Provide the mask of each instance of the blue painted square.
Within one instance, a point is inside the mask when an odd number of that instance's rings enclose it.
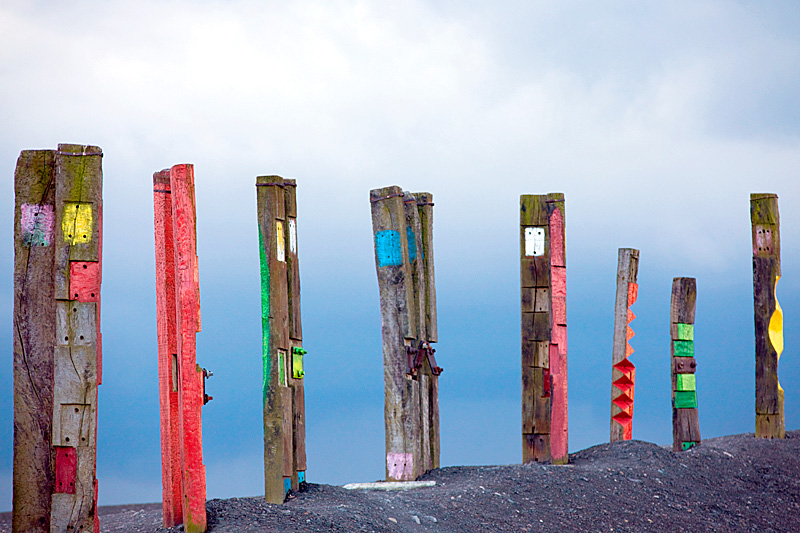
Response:
[[[298,483],[304,483],[305,481],[305,472],[303,471],[299,471],[298,474]]]
[[[409,261],[414,262],[416,258],[417,254],[415,234],[410,226],[407,226],[407,238],[409,254]]]
[[[284,478],[284,491],[286,495],[291,489],[291,478]]]
[[[392,230],[379,231],[375,235],[375,240],[376,254],[379,267],[390,266],[398,266],[402,264],[402,254],[400,236],[399,232]]]

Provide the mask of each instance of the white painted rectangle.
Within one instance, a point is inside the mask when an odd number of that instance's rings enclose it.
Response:
[[[525,249],[525,256],[542,256],[545,252],[545,232],[543,227],[526,227],[524,231]]]
[[[292,218],[289,218],[289,233],[290,249],[290,253],[295,254],[297,253],[297,238],[296,223],[296,219]]]

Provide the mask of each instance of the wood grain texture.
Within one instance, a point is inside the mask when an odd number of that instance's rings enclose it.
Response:
[[[53,348],[55,344],[54,249],[52,239],[26,240],[22,228],[23,205],[37,206],[36,217],[48,206],[50,214],[55,212],[55,151],[51,150],[22,151],[18,159],[15,174],[14,267],[14,331],[13,340],[14,404],[13,511],[12,526],[14,532],[50,532],[51,501],[55,480],[53,453],[51,449],[53,414]]]
[[[566,267],[564,195],[560,193],[551,193],[547,195],[549,217],[549,226],[551,255],[551,305],[553,317],[563,317],[563,323],[559,320],[554,320],[551,341],[551,365],[550,372],[552,377],[551,426],[549,450],[554,464],[567,464],[569,460],[568,449],[568,383],[566,305]],[[554,361],[552,355],[553,346],[557,346],[558,360]]]
[[[546,195],[522,195],[520,199],[520,249],[522,402],[523,462],[542,461],[561,463],[568,463],[568,432],[567,369],[566,258],[564,220],[564,196],[560,192]],[[533,246],[526,246],[526,233],[533,235]]]
[[[99,315],[102,247],[102,152],[98,147],[60,144],[57,151],[25,151],[20,155],[15,176],[16,209],[15,220],[14,388],[15,406],[13,531],[97,530],[95,479],[96,459],[97,387],[99,383],[100,349]]]
[[[633,368],[633,364],[628,361],[628,332],[631,314],[629,304],[629,285],[637,283],[639,256],[639,250],[628,248],[619,248],[618,253],[618,263],[616,280],[617,284],[614,312],[614,322],[612,354],[610,442],[616,442],[630,437],[631,431],[628,426],[632,424],[632,419],[627,418],[632,415],[633,402],[631,401],[630,412],[614,402],[624,392],[616,383],[624,377],[629,378],[630,372],[627,368]],[[620,419],[624,419],[624,423],[620,423]],[[634,386],[631,385],[631,394]],[[624,360],[628,364],[622,364]]]
[[[785,420],[783,391],[778,380],[778,366],[783,346],[783,314],[777,299],[777,284],[781,275],[780,238],[780,221],[777,194],[757,193],[750,196],[750,207],[753,251],[753,278],[755,345],[755,391],[756,437],[765,438],[785,438]]]
[[[285,500],[284,480],[285,449],[284,442],[284,432],[291,432],[291,427],[284,427],[284,404],[279,373],[278,350],[289,353],[288,289],[286,285],[286,263],[278,259],[277,251],[278,247],[277,221],[285,221],[285,205],[284,180],[279,176],[270,175],[256,177],[257,211],[261,257],[263,360],[264,383],[263,388],[264,465],[265,479],[265,500],[270,503],[279,504]]]
[[[403,481],[410,480],[413,468],[396,468],[392,458],[410,457],[413,462],[415,444],[407,431],[410,415],[406,410],[410,403],[408,396],[411,386],[406,383],[406,360],[405,339],[414,340],[412,281],[409,268],[404,195],[400,187],[392,186],[370,191],[373,232],[375,239],[376,265],[380,297],[383,347],[385,406],[384,410],[386,451],[387,455],[386,480]],[[379,239],[378,235],[397,235],[396,241],[384,245]],[[384,262],[381,258],[384,251],[386,256],[399,257],[399,261]],[[381,250],[381,246],[393,246],[394,250]]]
[[[433,343],[438,342],[438,326],[435,281],[433,234],[433,195],[427,191],[412,194],[417,201],[421,231],[420,237],[422,242],[421,252],[425,279],[425,292],[424,296],[426,329],[426,341]]]
[[[688,325],[694,325],[697,289],[695,278],[674,278],[672,288],[670,322],[671,350],[670,348],[671,364],[673,439],[673,452],[685,451],[684,443],[700,444],[701,440],[700,434],[698,412],[697,407],[683,408],[681,401],[676,401],[678,390],[678,375],[694,374],[696,364],[693,357],[685,357],[679,356],[685,351],[676,352],[676,346],[684,346],[691,345],[692,354],[694,340],[684,340],[687,336]]]
[[[182,472],[180,455],[181,429],[179,414],[179,397],[177,384],[179,377],[175,280],[175,251],[174,246],[170,170],[166,169],[153,174],[155,249],[156,313],[157,330],[161,443],[162,483],[162,514],[164,527],[175,527],[183,522]]]
[[[200,329],[200,311],[196,225],[194,168],[190,163],[171,166],[170,172],[174,253],[175,275],[175,300],[176,334],[179,376],[178,385],[180,432],[180,451],[183,476],[183,501],[182,508],[184,529],[188,532],[205,532],[207,528],[205,467],[203,463],[201,410],[204,403],[204,387],[202,370],[196,362],[196,334]]]

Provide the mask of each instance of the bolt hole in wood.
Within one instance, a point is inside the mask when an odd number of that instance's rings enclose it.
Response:
[[[69,339],[69,338],[67,335],[65,338],[65,341],[68,341]]]
[[[82,267],[84,268],[82,269],[87,269],[87,265],[84,264]]]
[[[74,410],[77,414],[79,411],[79,409],[78,408],[74,408]]]
[[[65,437],[65,442],[69,442],[70,440],[70,438],[69,437]]]

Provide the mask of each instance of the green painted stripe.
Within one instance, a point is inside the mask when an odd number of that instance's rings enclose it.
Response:
[[[696,391],[696,378],[695,374],[677,374],[677,391]]]
[[[697,408],[697,404],[696,391],[676,391],[675,394],[674,407],[678,409],[693,408]]]
[[[694,341],[694,330],[693,332],[694,324],[677,323],[677,334],[679,340],[688,341]]]
[[[674,343],[674,357],[694,357],[694,345],[693,341],[677,340]]]
[[[682,450],[685,451],[693,447],[698,443],[694,442],[682,442],[681,444],[682,446]]]
[[[266,403],[266,398],[269,387],[269,378],[271,371],[270,346],[269,347],[270,329],[269,317],[270,307],[269,297],[270,295],[270,279],[269,266],[265,251],[261,229],[259,227],[259,246],[260,268],[261,292],[262,337],[263,381],[263,402]]]

